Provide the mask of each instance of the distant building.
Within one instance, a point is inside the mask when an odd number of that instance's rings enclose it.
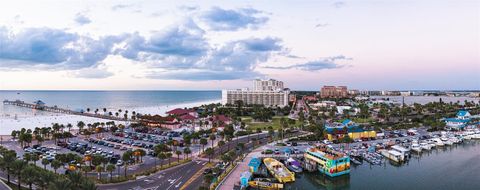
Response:
[[[400,92],[398,91],[387,91],[383,90],[385,91],[381,91],[381,95],[384,96],[400,96]]]
[[[284,85],[282,81],[279,81],[274,79],[264,80],[257,79],[253,81],[253,91],[281,91],[284,89]]]
[[[360,94],[360,91],[358,90],[348,90],[348,95],[352,96],[356,96]]]
[[[305,101],[309,101],[312,102],[317,101],[317,97],[315,96],[304,96],[301,98]]]
[[[321,88],[320,95],[323,98],[344,98],[348,97],[348,93],[347,88],[346,86],[324,86]]]
[[[411,96],[412,94],[412,92],[410,91],[404,91],[400,92],[400,95],[403,96]]]
[[[287,88],[283,88],[283,82],[271,79],[267,81],[257,80],[254,81],[254,90],[245,89],[229,90],[222,90],[222,104],[234,104],[239,100],[248,105],[251,104],[269,106],[276,106],[283,107],[288,105],[289,99],[290,90]]]
[[[382,91],[378,91],[364,90],[365,91],[360,91],[361,96],[362,95],[373,96],[378,96],[382,95]]]
[[[312,104],[308,104],[310,105],[312,109],[317,110],[319,110],[321,108],[333,107],[336,106],[336,102],[334,101],[323,101],[316,103]]]

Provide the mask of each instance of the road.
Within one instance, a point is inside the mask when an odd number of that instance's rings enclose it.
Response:
[[[122,189],[147,189],[172,190],[179,189],[192,177],[199,172],[207,162],[203,159],[192,160],[192,162],[159,172],[156,173],[150,176],[132,181],[125,182],[117,184],[99,185],[99,189],[109,190]],[[235,149],[237,143],[246,143],[249,138],[261,138],[265,139],[264,142],[266,142],[266,137],[268,137],[268,134],[264,133],[259,135],[250,135],[250,137],[246,136],[238,138],[233,139],[220,148],[224,153],[228,148]],[[189,189],[196,189],[200,186],[203,181],[203,176],[199,176],[188,185],[184,188]],[[217,147],[215,150],[215,157],[219,156],[221,152]],[[141,168],[145,168],[143,165]]]
[[[173,190],[182,188],[189,190],[195,190],[203,184],[203,173],[200,172],[207,162],[205,158],[198,158],[189,163],[182,165],[156,173],[150,176],[135,180],[117,184],[99,185],[99,189],[107,190],[124,189],[130,189]],[[241,143],[247,143],[249,139],[256,138],[260,139],[261,144],[266,144],[268,135],[266,132],[261,134],[256,134],[233,139],[220,148],[216,148],[214,157],[218,157],[221,153],[225,152],[229,149],[231,150],[236,148],[236,144]],[[250,148],[253,146],[252,142],[245,145],[245,150]],[[184,185],[188,180],[189,184]],[[195,179],[189,180],[191,177]]]
[[[175,167],[159,172],[155,173],[155,174],[132,181],[121,183],[115,184],[99,185],[97,189],[104,190],[114,190],[137,189],[162,190],[174,190],[179,189],[198,171],[208,162],[198,160],[197,161],[193,161],[186,164]]]

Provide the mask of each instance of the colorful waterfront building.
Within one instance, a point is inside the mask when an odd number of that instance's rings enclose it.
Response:
[[[361,127],[354,122],[349,119],[345,119],[342,123],[325,123],[326,138],[331,141],[335,140],[342,139],[347,136],[348,136],[352,139],[367,139],[376,138],[376,131],[372,130],[367,130]]]
[[[255,157],[253,157],[250,161],[248,165],[251,173],[257,173],[261,164],[261,160],[259,158]]]
[[[330,177],[335,177],[351,173],[350,172],[350,157],[344,154],[330,149],[323,145],[311,148],[310,148],[305,151],[304,155],[306,168],[312,170],[318,170],[322,174],[324,174]]]
[[[471,120],[471,115],[468,111],[464,110],[459,110],[461,111],[458,111],[455,118],[448,118],[444,119],[444,121],[447,127],[454,129],[463,129]]]

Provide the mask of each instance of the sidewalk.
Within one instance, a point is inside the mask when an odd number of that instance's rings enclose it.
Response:
[[[235,184],[239,183],[241,173],[246,172],[244,171],[249,171],[248,164],[248,163],[254,155],[256,155],[263,150],[262,146],[257,148],[248,154],[242,161],[243,162],[238,163],[234,170],[229,174],[227,178],[223,183],[219,185],[219,190],[230,190],[234,189]]]

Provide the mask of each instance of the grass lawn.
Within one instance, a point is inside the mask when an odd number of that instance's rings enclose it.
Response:
[[[247,129],[255,130],[258,128],[265,130],[270,126],[272,126],[274,130],[280,129],[280,121],[282,117],[287,118],[289,117],[285,116],[274,116],[271,122],[253,122],[253,119],[250,117],[243,117],[241,118],[243,122],[247,125]],[[296,121],[296,124],[300,123],[298,122],[300,121]]]

